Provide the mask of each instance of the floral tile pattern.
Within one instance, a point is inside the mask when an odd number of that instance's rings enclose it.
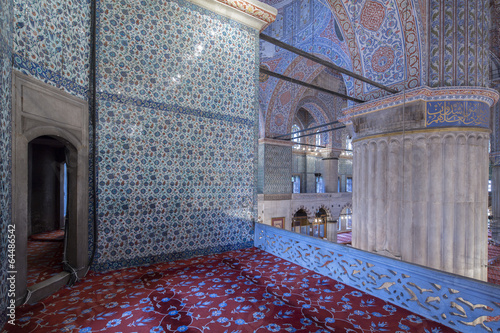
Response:
[[[12,26],[13,8],[11,0],[0,0],[0,157],[0,177],[1,181],[0,186],[0,229],[1,233],[0,242],[0,279],[2,282],[0,285],[0,328],[6,322],[7,292],[7,283],[3,283],[7,278],[7,225],[11,223],[11,134],[11,129],[12,125],[11,118],[12,57]]]
[[[87,99],[89,79],[90,44],[90,0],[79,1],[39,0],[32,1],[14,0],[14,50],[15,56],[14,63],[15,69],[68,92],[80,98]]]
[[[257,118],[256,95],[258,37],[256,31],[185,1],[141,1],[126,3],[122,1],[107,0],[99,2],[98,33],[97,113],[98,221],[98,250],[95,269],[104,270],[247,247],[253,243],[252,221],[255,217],[255,187]]]
[[[250,246],[252,242],[252,221],[255,215],[256,132],[257,128],[256,95],[258,32],[185,1],[139,1],[129,2],[104,0],[97,2],[97,105],[95,110],[97,122],[97,177],[98,251],[94,268],[103,270]],[[48,0],[26,1],[14,0],[14,65],[16,69],[86,100],[89,88],[90,28],[90,0],[84,2]]]

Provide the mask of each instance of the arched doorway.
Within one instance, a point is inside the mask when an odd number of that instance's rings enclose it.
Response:
[[[65,230],[67,214],[68,191],[66,151],[75,150],[66,148],[64,143],[49,136],[41,136],[28,143],[28,212],[27,275],[27,286],[33,286],[63,271]]]
[[[327,213],[324,208],[319,208],[315,215],[315,218],[313,223],[312,232],[312,236],[324,239],[327,237]]]
[[[307,213],[304,209],[300,209],[293,215],[292,222],[292,230],[298,233],[307,234],[309,234],[309,222],[307,217]]]
[[[338,231],[337,241],[339,244],[343,244],[350,245],[352,242],[352,207],[350,203],[342,208],[338,221]]]
[[[342,210],[339,217],[339,231],[351,232],[352,228],[352,207],[350,206],[345,206]]]
[[[310,236],[324,239],[327,237],[326,228],[327,219],[327,215],[326,211],[322,208],[320,208],[311,221],[308,218],[307,212],[303,209],[299,209],[294,215],[292,219],[292,230],[298,233],[304,234]]]
[[[16,280],[16,305],[26,302],[34,303],[50,295],[69,282],[83,276],[87,269],[88,261],[88,213],[89,209],[88,172],[89,168],[88,145],[88,106],[87,102],[18,72],[13,71],[13,87],[12,116],[13,120],[12,179],[12,216],[16,232],[16,260],[15,264]],[[58,231],[63,224],[66,243],[65,271],[61,268],[60,272],[29,285],[28,280],[28,237],[43,231]],[[66,164],[67,195],[66,206],[66,213],[61,213],[61,188],[51,193],[51,204],[43,207],[45,198],[36,198],[44,195],[49,188],[61,187],[62,164]],[[44,177],[41,168],[60,175],[52,177],[54,181],[51,185],[42,185],[31,182],[30,177],[39,179]],[[33,158],[38,161],[44,161],[45,168],[33,162]],[[37,215],[43,211],[52,211],[42,218]],[[32,190],[34,186],[40,186],[42,194]],[[53,221],[43,223],[43,219]],[[40,171],[42,176],[35,176]]]

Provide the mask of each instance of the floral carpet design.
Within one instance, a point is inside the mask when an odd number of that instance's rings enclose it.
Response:
[[[30,286],[43,281],[63,271],[62,260],[63,262],[64,240],[64,230],[57,230],[50,232],[37,234],[30,237],[27,244],[27,256],[28,268],[27,285]]]
[[[324,276],[320,275],[255,248],[225,253],[147,266],[137,267],[102,273],[91,272],[83,281],[70,288],[65,288],[42,302],[18,308],[16,326],[5,324],[6,332],[218,332],[408,332],[441,333],[454,331],[433,321],[428,320]]]

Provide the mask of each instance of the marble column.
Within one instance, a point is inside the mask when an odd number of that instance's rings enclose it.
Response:
[[[482,280],[487,280],[487,238],[489,107],[498,99],[498,93],[488,88],[478,88],[447,90],[436,88],[420,88],[405,96],[401,94],[382,99],[345,110],[346,121],[352,123],[357,138],[353,141],[353,246],[418,264]]]
[[[492,169],[491,182],[491,198],[492,218],[490,221],[490,229],[492,233],[492,239],[496,244],[500,244],[500,106],[498,102],[492,109],[492,119],[491,124],[492,131],[490,139],[490,160]],[[492,82],[492,86],[498,91],[500,91],[500,78],[496,78],[498,79]]]
[[[491,190],[492,202],[491,200],[492,208],[492,218],[490,221],[490,227],[492,234],[492,239],[496,244],[500,244],[500,152],[491,154],[492,168]]]
[[[338,149],[332,148],[327,148],[321,150],[323,169],[323,178],[325,186],[325,193],[338,193],[338,160],[339,156],[342,151]]]
[[[332,221],[327,223],[327,240],[332,242],[337,243],[337,233],[338,221]]]

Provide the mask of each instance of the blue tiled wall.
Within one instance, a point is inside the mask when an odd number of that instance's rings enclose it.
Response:
[[[97,149],[98,251],[94,268],[101,270],[190,256],[249,246],[252,242],[252,221],[255,217],[256,193],[256,142],[257,132],[256,93],[258,32],[184,1],[147,1],[127,2],[106,0],[98,2],[97,63]],[[43,0],[34,1],[14,0],[14,68],[83,99],[88,99],[90,44],[90,2]]]
[[[264,160],[264,179],[263,194],[288,194],[292,192],[291,175],[292,177],[292,147],[288,146],[282,146],[266,144],[264,148],[265,149],[263,158]]]
[[[256,93],[258,36],[257,32],[184,1],[140,1],[128,3],[121,1],[104,0],[99,2],[98,33],[98,152],[98,251],[94,269],[104,270],[251,246],[253,241],[252,221],[255,217],[257,113]]]
[[[13,0],[14,6],[14,68],[45,83],[61,89],[77,97],[88,100],[90,59],[90,35],[91,13],[90,0],[77,1],[43,0],[30,1],[26,0]],[[89,238],[92,239],[92,224],[90,224],[90,231]],[[92,144],[89,142],[89,153],[92,154]],[[92,136],[92,127],[90,127],[88,136]],[[91,178],[93,174],[91,166],[89,172]],[[88,210],[92,213],[92,209]]]
[[[0,330],[6,322],[7,292],[7,230],[7,226],[11,221],[11,95],[12,79],[11,75],[12,71],[12,33],[13,11],[13,0],[0,0],[0,108],[0,205],[0,300]]]
[[[80,98],[87,99],[90,53],[90,0],[70,0],[66,1],[54,0],[14,0],[14,53],[14,68],[24,73],[68,92]]]

